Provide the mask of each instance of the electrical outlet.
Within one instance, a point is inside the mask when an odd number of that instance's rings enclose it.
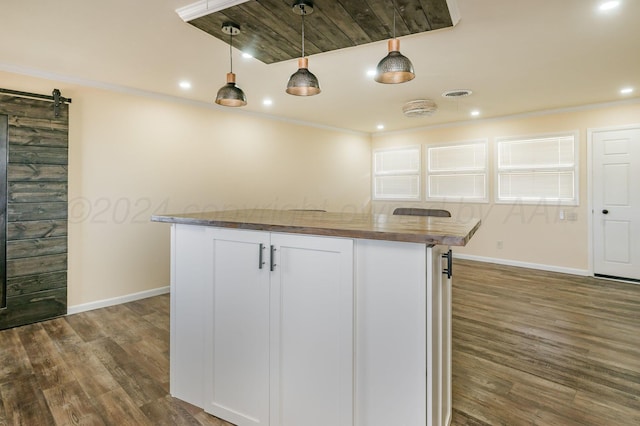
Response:
[[[503,247],[503,241],[499,240],[498,240],[496,245],[497,249],[502,249]]]

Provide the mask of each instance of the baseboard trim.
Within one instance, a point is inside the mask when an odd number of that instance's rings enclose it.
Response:
[[[519,267],[554,272],[562,273],[581,276],[591,276],[588,270],[573,268],[569,268],[550,265],[541,264],[517,261],[497,258],[493,258],[466,254],[456,254],[454,251],[454,258],[490,263],[500,264],[501,265]]]
[[[69,306],[67,310],[67,315],[70,315],[116,305],[142,299],[159,295],[165,294],[170,292],[170,286],[157,288],[108,299],[100,300],[79,305]]]

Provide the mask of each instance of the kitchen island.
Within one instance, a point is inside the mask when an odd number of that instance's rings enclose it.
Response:
[[[451,419],[451,246],[465,246],[480,225],[479,219],[461,223],[449,218],[280,210],[233,210],[217,212],[152,216],[153,221],[171,223],[171,368],[170,386],[172,395],[236,425],[305,426],[447,425]]]

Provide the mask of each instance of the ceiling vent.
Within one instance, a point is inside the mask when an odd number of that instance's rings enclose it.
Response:
[[[470,90],[466,89],[455,89],[457,90],[452,90],[442,93],[442,97],[449,98],[456,98],[468,96],[474,93]]]
[[[435,102],[431,100],[415,100],[407,102],[402,109],[405,116],[410,117],[419,117],[430,116],[434,114],[437,110],[437,106]]]

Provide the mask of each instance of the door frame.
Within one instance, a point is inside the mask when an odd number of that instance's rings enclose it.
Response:
[[[627,130],[640,129],[640,123],[624,125],[591,128],[587,128],[587,195],[588,203],[587,205],[588,211],[588,272],[590,276],[595,276],[594,267],[594,251],[595,247],[594,242],[594,233],[593,228],[594,222],[593,189],[594,191],[593,172],[594,174],[593,165],[593,137],[596,133],[623,130]]]

